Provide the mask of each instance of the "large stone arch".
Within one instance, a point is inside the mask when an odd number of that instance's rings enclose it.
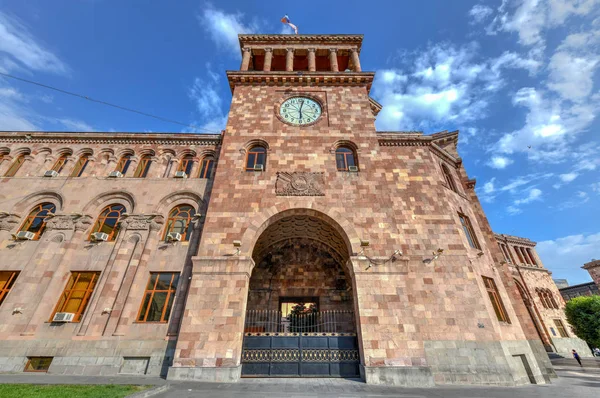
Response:
[[[256,214],[251,220],[248,227],[242,235],[240,252],[249,257],[252,255],[256,244],[263,232],[268,228],[279,221],[287,217],[294,216],[307,216],[319,219],[330,225],[336,231],[337,231],[347,246],[349,257],[359,251],[360,243],[360,238],[352,223],[335,210],[317,205],[312,204],[310,208],[306,207],[293,207],[280,204],[264,210]]]

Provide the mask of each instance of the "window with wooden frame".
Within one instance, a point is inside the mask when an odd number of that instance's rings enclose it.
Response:
[[[178,167],[177,171],[181,171],[185,172],[188,177],[191,175],[192,169],[194,164],[194,160],[193,156],[189,155],[185,155],[181,160]]]
[[[21,154],[14,160],[12,164],[4,175],[4,177],[14,177],[25,161],[25,155]]]
[[[122,156],[117,164],[117,165],[114,171],[120,172],[121,174],[125,175],[130,165],[132,160],[132,156],[128,154]]]
[[[115,240],[119,230],[119,222],[122,215],[126,210],[124,206],[120,204],[114,204],[109,206],[108,206],[102,211],[92,229],[90,234],[90,238],[93,233],[98,232],[106,233],[109,236],[108,241],[113,241]]]
[[[101,272],[71,272],[71,275],[67,284],[50,318],[50,322],[53,319],[55,314],[59,312],[71,313],[75,314],[72,322],[80,322],[83,314],[89,302]]]
[[[24,369],[24,372],[47,372],[51,364],[53,357],[29,357]]]
[[[262,166],[263,172],[266,168],[266,149],[262,146],[254,146],[247,152],[246,157],[246,166],[245,171],[253,171],[259,168],[255,166]]]
[[[554,319],[554,322],[559,332],[560,336],[564,338],[568,338],[569,336],[563,323],[562,320],[558,319]]]
[[[85,169],[89,162],[89,155],[81,155],[78,160],[74,167],[74,168],[70,176],[73,177],[80,177],[83,173]]]
[[[204,157],[201,163],[198,178],[210,178],[212,174],[212,172],[214,165],[214,161],[215,163],[214,157],[210,156],[205,156],[207,157]]]
[[[149,155],[145,155],[141,157],[141,158],[134,174],[134,178],[146,178],[152,161],[151,160],[151,156]]]
[[[45,219],[47,218],[49,213],[55,213],[56,209],[55,205],[51,203],[43,203],[34,207],[29,214],[23,223],[19,231],[26,231],[34,233],[34,238],[31,240],[38,240],[43,233],[45,229],[46,223]]]
[[[457,189],[453,178],[450,171],[446,165],[442,163],[441,167],[444,178],[447,185],[451,190],[457,192]]]
[[[19,271],[2,271],[0,274],[0,306],[2,304],[14,284],[16,279],[19,274]]]
[[[481,250],[480,246],[473,228],[471,223],[468,217],[462,213],[458,213],[461,224],[467,238],[469,245],[473,248]]]
[[[179,273],[170,273],[165,272],[161,273],[151,273],[137,319],[138,322],[149,322],[166,323],[169,319],[179,279]]]
[[[548,306],[545,297],[544,293],[540,290],[536,290],[541,303],[544,308],[548,308]]]
[[[500,296],[494,280],[488,277],[482,277],[485,286],[487,291],[498,320],[502,322],[510,323],[507,313]]]
[[[336,149],[335,153],[336,161],[336,166],[338,171],[349,171],[349,167],[358,167],[355,151],[350,148],[345,146],[341,146]]]
[[[60,174],[68,162],[68,157],[66,154],[62,154],[56,161],[53,166],[51,170],[55,171]]]
[[[179,233],[181,236],[181,241],[188,241],[191,236],[193,228],[192,220],[195,215],[195,209],[190,205],[179,205],[171,210],[167,221],[163,239],[166,240],[169,233]]]

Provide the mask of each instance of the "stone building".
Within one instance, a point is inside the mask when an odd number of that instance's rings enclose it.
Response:
[[[600,295],[600,260],[593,259],[589,262],[584,264],[582,268],[588,271],[592,280],[592,282],[569,286],[559,287],[559,290],[563,298],[567,301],[573,298],[581,296]]]
[[[535,249],[536,243],[526,238],[500,234],[494,235],[502,253],[523,301],[528,311],[528,316],[534,324],[540,339],[544,344],[547,351],[556,353],[562,356],[571,357],[571,349],[576,349],[582,357],[592,357],[592,353],[587,344],[576,336],[566,318],[565,311],[565,303],[561,294],[551,276],[551,272],[545,268]]]
[[[500,249],[457,152],[458,131],[434,133],[375,131],[375,118],[382,106],[368,96],[375,73],[360,70],[361,35],[240,35],[242,63],[239,71],[227,71],[233,97],[227,125],[222,135],[0,132],[0,371],[39,370],[63,374],[106,374],[129,373],[165,374],[171,379],[234,381],[242,377],[307,376],[362,377],[369,383],[411,386],[454,384],[514,385],[548,382],[554,373],[536,327],[520,295],[518,284]]]

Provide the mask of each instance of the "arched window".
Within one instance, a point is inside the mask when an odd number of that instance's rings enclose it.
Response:
[[[126,210],[124,206],[120,204],[114,204],[109,206],[108,206],[102,211],[92,229],[90,235],[97,232],[100,232],[108,234],[108,241],[114,241],[119,231],[119,225],[118,223],[122,215]]]
[[[186,155],[181,160],[177,171],[181,172],[181,171],[185,172],[186,175],[190,177],[192,169],[193,168],[194,160],[192,155]]]
[[[54,213],[56,210],[56,206],[51,203],[42,203],[32,209],[19,230],[20,231],[25,231],[34,233],[34,237],[33,240],[38,240],[41,235],[43,234],[46,224],[45,220],[49,213]]]
[[[209,178],[212,174],[212,170],[214,166],[214,158],[211,156],[207,156],[203,158],[200,168],[198,177],[201,178]]]
[[[56,161],[53,166],[51,170],[55,171],[60,174],[64,168],[68,161],[68,158],[66,154],[62,154]]]
[[[80,177],[83,173],[85,169],[89,162],[89,155],[85,154],[81,155],[76,164],[71,174],[71,177]]]
[[[541,302],[544,308],[548,308],[547,302],[546,301],[545,296],[543,291],[539,290],[536,289]]]
[[[146,178],[151,164],[151,156],[149,155],[144,155],[140,160],[137,168],[134,174],[134,178]]]
[[[191,222],[195,214],[195,209],[189,205],[179,205],[171,210],[168,218],[164,235],[164,239],[166,240],[169,233],[179,233],[181,236],[181,241],[188,241],[191,235],[193,226]]]
[[[559,309],[559,306],[552,293],[548,288],[546,291],[546,292],[550,305],[551,303],[551,308],[558,309]]]
[[[127,154],[122,156],[116,166],[115,171],[117,171],[124,175],[125,175],[131,163],[131,155]]]
[[[21,153],[14,161],[5,174],[4,177],[13,177],[15,176],[17,172],[25,161],[25,155]]]
[[[452,176],[449,169],[448,168],[445,164],[442,164],[441,166],[444,177],[447,184],[450,189],[456,192],[457,192],[457,189]]]
[[[261,170],[262,165],[262,170],[266,170],[266,148],[262,146],[254,146],[247,152],[246,159],[246,171]]]
[[[357,167],[358,165],[356,160],[356,156],[353,150],[345,146],[341,146],[336,149],[335,156],[336,154],[336,165],[338,171],[351,171],[350,167]]]

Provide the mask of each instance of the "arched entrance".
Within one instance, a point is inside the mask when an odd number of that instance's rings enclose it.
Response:
[[[359,353],[354,306],[354,292],[351,273],[348,267],[350,247],[343,230],[331,219],[314,211],[303,213],[294,210],[271,219],[256,241],[252,254],[255,265],[250,278],[242,355],[242,376],[249,377],[359,377]]]

